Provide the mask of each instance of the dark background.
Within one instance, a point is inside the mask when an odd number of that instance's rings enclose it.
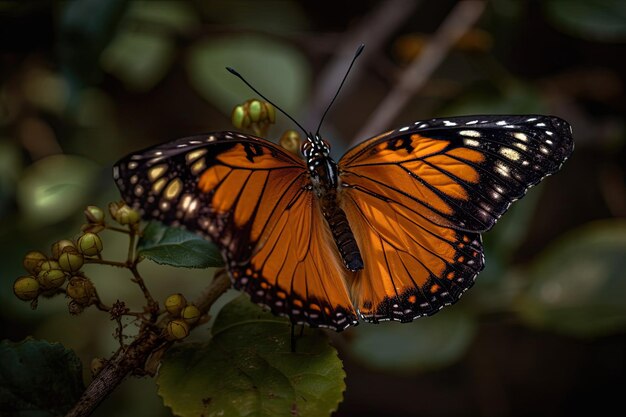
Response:
[[[484,236],[487,266],[474,287],[457,305],[413,324],[364,325],[331,337],[345,363],[347,391],[336,416],[370,416],[457,415],[500,416],[597,414],[613,409],[623,414],[623,391],[626,383],[626,175],[624,78],[626,74],[626,3],[619,0],[489,1],[476,24],[448,48],[438,48],[444,59],[380,131],[425,118],[466,114],[540,113],[560,116],[572,124],[577,150],[559,173],[535,188]],[[110,355],[114,350],[113,325],[104,314],[92,311],[70,318],[65,299],[42,300],[36,312],[11,294],[11,284],[22,273],[21,258],[29,249],[45,250],[57,239],[78,236],[85,204],[105,205],[119,197],[110,176],[111,164],[130,151],[182,136],[230,128],[230,109],[255,95],[223,69],[227,65],[239,69],[253,84],[307,127],[313,129],[335,90],[358,43],[368,44],[322,130],[338,158],[374,116],[389,111],[381,104],[415,60],[430,59],[424,51],[455,8],[455,1],[180,1],[77,0],[73,1],[0,1],[0,337],[18,341],[28,335],[61,342],[76,351],[87,366],[92,357]],[[95,414],[99,416],[167,416],[150,378],[127,381]],[[192,295],[207,282],[211,272],[147,266],[142,271],[161,300],[172,291]],[[102,296],[140,303],[142,297],[120,272],[99,269],[90,274]],[[116,236],[103,235],[107,257],[123,256],[125,243]],[[276,140],[291,124],[282,114],[268,136]],[[208,333],[200,328],[194,337],[201,341]]]

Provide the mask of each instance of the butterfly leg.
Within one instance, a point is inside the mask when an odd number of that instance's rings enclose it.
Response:
[[[296,341],[295,328],[296,324],[295,323],[291,323],[291,331],[290,335],[291,347],[291,353],[295,353],[296,351]]]

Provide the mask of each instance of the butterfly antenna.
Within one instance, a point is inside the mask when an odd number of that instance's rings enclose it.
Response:
[[[309,136],[306,131],[297,121],[278,106],[268,99],[255,88],[247,81],[243,77],[242,75],[237,72],[237,71],[230,67],[226,67],[227,71],[236,76],[240,79],[251,89],[263,99],[271,104],[282,113],[286,116],[292,121],[304,132],[305,136]]]
[[[318,135],[322,124],[325,117],[340,92],[343,85],[346,80],[348,75],[356,60],[362,52],[365,46],[363,43],[357,49],[348,69],[345,74],[343,79],[335,95],[328,106],[321,119],[318,126],[316,131],[316,135]]]

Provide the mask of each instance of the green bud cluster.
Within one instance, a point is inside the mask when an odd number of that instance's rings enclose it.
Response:
[[[180,340],[186,337],[189,333],[191,326],[198,322],[202,315],[201,311],[194,304],[188,303],[183,295],[178,292],[167,297],[164,304],[167,311],[174,319],[169,321],[166,327],[166,334],[169,340]]]
[[[65,292],[71,300],[69,306],[71,314],[78,314],[87,306],[92,303],[95,292],[93,284],[80,272],[85,263],[86,258],[99,256],[104,246],[101,239],[93,230],[82,233],[76,241],[65,239],[58,240],[51,245],[50,257],[39,251],[28,252],[23,259],[23,267],[29,275],[19,277],[14,283],[13,289],[15,296],[24,301],[30,301],[34,309],[39,295],[43,295],[47,297]],[[84,213],[90,225],[104,227],[104,212],[96,206],[88,206]],[[62,288],[67,282],[67,288]]]

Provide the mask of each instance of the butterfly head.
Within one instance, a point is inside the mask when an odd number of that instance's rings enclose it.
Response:
[[[337,165],[330,156],[330,145],[317,134],[309,134],[301,149],[302,153],[305,158],[314,188],[319,195],[325,191],[337,188],[338,178],[338,172]]]

